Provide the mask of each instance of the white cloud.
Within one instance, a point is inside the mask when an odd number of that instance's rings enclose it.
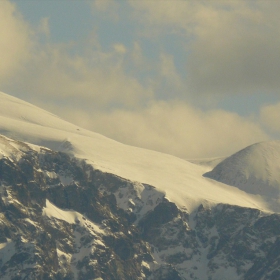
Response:
[[[91,104],[92,108],[102,106],[106,107],[115,106],[125,107],[138,106],[153,96],[153,89],[142,85],[135,77],[126,73],[124,63],[124,56],[126,52],[126,48],[121,44],[116,44],[112,46],[112,52],[106,52],[102,51],[95,40],[92,46],[89,40],[86,44],[87,47],[83,49],[83,53],[79,55],[70,55],[71,44],[58,45],[49,43],[45,45],[40,45],[30,58],[26,67],[17,77],[17,83],[14,83],[14,79],[10,79],[9,88],[13,91],[17,91],[28,92],[27,96],[35,96],[39,99],[47,100],[52,99],[54,103],[63,100],[66,102],[73,102],[83,104]]]
[[[5,0],[0,3],[0,56],[1,60],[0,67],[0,81],[1,89],[8,92],[22,92],[22,96],[32,102],[38,100],[57,102],[73,102],[83,104],[91,104],[92,108],[117,106],[124,107],[140,106],[154,96],[152,85],[143,85],[126,69],[125,58],[131,56],[132,51],[120,42],[114,42],[107,48],[111,51],[104,51],[99,43],[95,30],[81,42],[74,42],[59,44],[54,44],[51,40],[48,17],[42,18],[39,25],[31,27],[27,23],[17,11],[16,6]],[[118,5],[111,0],[90,2],[92,6],[99,10],[116,9]],[[37,40],[41,35],[45,36],[44,40]],[[78,51],[78,54],[72,54]]]
[[[31,33],[27,24],[23,20],[16,9],[15,5],[5,0],[1,0],[0,3],[0,60],[0,85],[3,85],[8,78],[12,75],[18,70],[22,68],[24,64],[29,58],[32,45],[30,39]]]
[[[99,111],[88,113],[84,111],[74,110],[65,111],[64,116],[74,122],[119,141],[128,144],[142,147],[168,153],[184,158],[211,157],[228,155],[255,142],[267,140],[268,136],[264,133],[258,125],[248,118],[242,118],[236,114],[218,110],[204,112],[188,105],[184,103],[174,102],[154,102],[148,107],[136,110],[113,110],[111,113]]]
[[[42,32],[47,36],[43,45],[30,36],[31,30],[16,12],[14,6],[5,0],[0,5],[0,32],[3,28],[3,38],[0,38],[0,54],[6,54],[2,57],[5,64],[0,64],[0,81],[4,76],[8,88],[12,91],[26,93],[25,99],[49,108],[69,120],[122,142],[168,153],[187,158],[228,155],[254,142],[268,139],[268,137],[254,121],[228,112],[216,110],[204,112],[187,104],[175,101],[163,102],[155,100],[155,90],[162,89],[159,94],[165,94],[164,90],[177,92],[184,91],[184,82],[178,72],[172,55],[161,50],[158,64],[152,66],[142,49],[140,40],[135,42],[131,49],[120,42],[106,47],[112,51],[104,51],[94,35],[80,44],[87,46],[79,49],[79,54],[73,55],[71,44],[54,44],[49,41],[48,19],[42,19],[40,28],[34,27],[33,32]],[[237,78],[242,85],[248,77],[251,84],[254,71],[259,72],[255,64],[264,59],[253,61],[265,45],[258,45],[263,39],[258,37],[257,26],[263,19],[259,12],[253,12],[249,9],[240,9],[237,3],[233,14],[216,6],[205,6],[205,2],[180,1],[178,5],[173,5],[173,1],[162,1],[161,5],[156,5],[157,1],[134,1],[134,6],[141,5],[142,12],[147,6],[150,10],[143,19],[150,18],[150,26],[165,21],[164,26],[170,25],[195,36],[190,57],[191,66],[189,70],[193,88],[212,91],[220,87],[224,90],[234,80],[233,87],[238,88]],[[253,66],[248,73],[241,72],[247,77],[240,77],[237,70],[244,69],[237,64],[241,57],[245,59],[246,51]],[[249,23],[256,23],[256,27],[249,25],[248,29],[243,30],[244,24],[237,25],[238,29],[227,35],[230,27],[236,24],[236,15],[238,20],[248,18]],[[143,72],[154,71],[154,79],[145,83],[133,72],[138,70]],[[277,111],[277,107],[263,110],[262,121],[272,124],[277,122],[269,120]],[[271,51],[267,65],[262,67],[269,68],[276,53]],[[133,64],[129,73],[126,68],[128,59]],[[257,50],[252,48],[251,41],[257,44]],[[104,4],[100,9],[112,9]],[[34,45],[38,47],[30,52],[30,48]],[[26,61],[24,70],[19,67]],[[222,79],[214,83],[217,76]],[[11,26],[7,30],[2,26]],[[277,72],[275,67],[272,77]],[[246,11],[248,16],[242,16]],[[273,20],[277,23],[277,17]],[[148,101],[152,102],[147,106]]]

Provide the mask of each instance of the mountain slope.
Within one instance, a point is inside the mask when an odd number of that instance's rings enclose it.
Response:
[[[262,211],[267,210],[279,211],[278,198],[269,196],[266,192],[250,194],[251,189],[241,190],[237,187],[224,184],[202,175],[220,160],[196,160],[194,164],[172,156],[128,146],[70,124],[47,112],[15,98],[0,93],[0,129],[3,134],[13,136],[14,140],[0,134],[0,278],[4,280],[82,280],[86,279],[103,280],[184,280],[189,279],[204,280],[215,279],[244,280],[280,280],[280,214]],[[252,186],[251,175],[266,189],[273,186],[272,182],[278,182],[278,142],[253,145],[219,163],[209,174],[213,174],[221,168],[221,174],[234,183],[238,182],[238,176],[249,175],[243,179]],[[15,139],[23,139],[28,142],[22,142]]]
[[[207,171],[207,167],[199,166],[173,156],[130,146],[119,143],[96,133],[85,130],[67,122],[39,108],[18,99],[0,92],[0,134],[19,140],[47,147],[56,151],[62,151],[80,158],[85,159],[97,169],[114,174],[130,180],[148,184],[157,188],[157,190],[165,194],[167,199],[174,202],[180,207],[186,208],[190,213],[202,203],[211,204],[223,203],[267,210],[279,211],[278,206],[265,204],[261,197],[249,194],[234,187],[228,186],[205,178],[201,175]]]
[[[269,142],[264,142],[251,145],[227,158],[216,166],[213,170],[204,175],[208,177],[229,185],[235,186],[244,191],[250,193],[273,199],[279,198],[280,194],[280,141],[273,141]]]
[[[190,214],[169,201],[152,186],[130,181],[95,169],[84,161],[61,152],[57,152],[41,147],[33,146],[1,136],[2,152],[7,146],[8,152],[0,158],[0,280],[83,280],[87,279],[102,280],[184,280],[188,279],[201,280],[217,279],[242,280],[280,280],[280,215],[264,213],[256,209],[222,204],[210,207],[201,205]]]

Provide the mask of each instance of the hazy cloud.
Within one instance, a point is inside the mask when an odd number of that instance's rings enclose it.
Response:
[[[243,118],[235,114],[220,110],[206,111],[202,111],[187,104],[176,102],[154,102],[147,107],[137,110],[114,110],[109,113],[100,111],[89,114],[84,111],[78,110],[67,110],[63,113],[66,118],[83,126],[97,132],[124,143],[164,152],[169,153],[184,158],[211,157],[228,155],[250,144],[260,141],[266,140],[269,138],[261,129],[257,124],[248,118]]]
[[[40,22],[40,25],[38,27],[38,31],[39,33],[43,33],[45,36],[49,37],[50,35],[49,19],[48,17],[44,17],[46,18],[42,18]]]
[[[95,0],[91,2],[92,7],[93,7],[99,10],[104,11],[108,10],[112,5],[116,5],[113,3],[116,1],[112,0]]]
[[[280,21],[277,13],[279,6],[279,1],[175,1],[135,1],[131,0],[130,4],[135,10],[136,18],[146,26],[146,30],[154,35],[155,27],[161,33],[172,32],[189,39],[188,43],[185,47],[189,54],[188,61],[186,66],[187,70],[186,80],[189,91],[198,94],[217,94],[252,93],[256,91],[279,92],[280,81],[279,77],[280,69],[280,55],[279,51],[280,39]]]
[[[196,37],[192,45],[192,53],[190,57],[188,69],[190,74],[188,81],[191,89],[199,93],[217,93],[221,94],[238,93],[249,93],[263,91],[278,91],[280,84],[279,76],[280,70],[280,55],[278,50],[280,43],[279,23],[274,27],[270,18],[270,13],[265,12],[259,7],[256,9],[251,9],[247,6],[244,10],[236,8],[229,10],[218,10],[206,19],[202,17],[198,25],[195,30]],[[273,3],[268,1],[267,6]]]
[[[180,90],[184,90],[184,85],[178,72],[175,66],[173,57],[174,56],[163,53],[161,53],[160,58],[161,63],[159,72],[162,79],[169,83],[172,86]]]
[[[126,47],[122,44],[119,43],[114,45],[114,49],[117,53],[124,54],[125,54],[127,50],[126,51]]]
[[[17,84],[12,78],[8,87],[14,91],[28,92],[27,96],[35,96],[39,99],[58,101],[63,100],[66,102],[77,102],[83,104],[91,104],[92,108],[100,106],[106,107],[115,106],[125,107],[138,106],[153,96],[153,92],[152,88],[144,86],[134,77],[126,73],[124,65],[124,56],[126,52],[126,48],[121,44],[116,44],[112,46],[112,51],[106,52],[95,46],[90,47],[90,42],[87,42],[87,48],[84,48],[82,54],[76,55],[71,54],[71,43],[58,45],[49,43],[42,45],[37,42],[39,47],[32,54],[25,69],[17,77]]]
[[[268,105],[267,105],[261,108],[260,115],[261,122],[270,130],[273,132],[280,133],[280,103],[276,103],[278,104]]]
[[[135,20],[154,34],[153,28],[189,38],[189,44],[184,47],[188,54],[187,75],[183,77],[175,61],[174,54],[158,47],[155,60],[153,55],[148,56],[149,43],[143,41],[140,35],[127,44],[120,40],[112,42],[103,48],[95,29],[84,41],[54,44],[51,39],[48,18],[43,18],[38,26],[31,28],[20,16],[13,5],[6,1],[0,1],[0,31],[3,35],[0,39],[0,53],[3,57],[0,67],[0,82],[5,80],[5,89],[7,93],[16,92],[23,98],[52,111],[66,119],[124,143],[169,153],[184,158],[219,156],[228,155],[252,143],[270,139],[255,120],[221,110],[202,110],[184,101],[179,101],[182,95],[217,93],[222,94],[260,90],[268,92],[277,89],[280,60],[278,52],[280,21],[271,1],[267,6],[259,2],[235,1],[231,2],[195,1],[165,1],[128,1],[136,13],[131,15],[130,20]],[[280,104],[263,107],[260,117],[262,123],[272,131],[279,131],[278,124]],[[111,7],[112,1],[102,1],[90,3],[97,11],[119,10]],[[158,101],[164,99],[170,101]]]
[[[0,3],[0,60],[0,86],[12,75],[18,70],[22,68],[24,64],[29,58],[31,47],[31,41],[30,39],[31,33],[26,22],[22,19],[20,15],[16,9],[15,5],[5,0],[1,0]]]
[[[111,20],[118,21],[119,19],[118,8],[119,10],[119,5],[118,1],[112,0],[95,0],[93,1],[89,1],[89,3],[92,9],[93,13],[98,12],[98,13],[102,12],[109,16]]]

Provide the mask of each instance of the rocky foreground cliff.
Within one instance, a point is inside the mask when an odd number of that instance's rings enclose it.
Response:
[[[98,280],[121,279],[158,279],[162,280],[197,279],[202,280],[233,279],[280,279],[280,215],[265,213],[259,210],[223,204],[213,206],[201,205],[197,210],[190,214],[167,200],[164,195],[152,186],[130,181],[95,169],[84,161],[65,154],[41,147],[36,147],[1,136],[2,147],[8,152],[0,158],[1,197],[0,205],[0,279],[94,279]]]

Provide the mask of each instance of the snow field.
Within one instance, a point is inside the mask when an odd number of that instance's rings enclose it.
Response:
[[[62,151],[85,160],[95,168],[105,172],[112,173],[129,180],[147,184],[153,186],[160,192],[166,195],[166,198],[191,213],[195,209],[202,203],[213,204],[222,203],[260,209],[264,211],[280,211],[280,207],[271,206],[261,195],[247,193],[235,187],[217,182],[202,176],[206,171],[209,171],[209,167],[192,163],[170,155],[126,145],[120,143],[93,132],[86,130],[67,122],[52,114],[28,103],[3,93],[0,93],[0,134],[19,140],[31,143],[30,147],[36,145],[43,146],[58,151]],[[7,150],[0,146],[3,154]],[[123,203],[119,201],[120,205]]]

